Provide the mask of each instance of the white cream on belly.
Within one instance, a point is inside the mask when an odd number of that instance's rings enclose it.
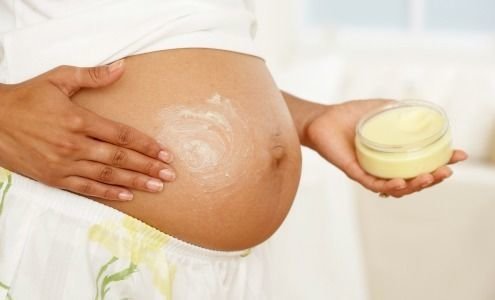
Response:
[[[245,176],[254,154],[253,143],[248,140],[251,136],[248,127],[232,105],[230,100],[219,95],[215,94],[203,103],[185,106],[177,105],[167,107],[160,111],[156,124],[161,124],[157,139],[172,150],[182,168],[186,168],[187,172],[178,173],[179,176],[188,176],[204,189],[202,191],[217,191],[233,185]]]

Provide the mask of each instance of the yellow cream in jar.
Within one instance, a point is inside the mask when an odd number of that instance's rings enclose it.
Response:
[[[451,135],[447,116],[441,108],[434,104],[422,101],[402,101],[372,113],[362,119],[356,130],[356,149],[358,160],[362,168],[370,174],[384,179],[397,178],[409,179],[424,173],[429,173],[448,163],[453,153]]]

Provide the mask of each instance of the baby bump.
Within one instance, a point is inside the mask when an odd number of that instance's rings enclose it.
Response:
[[[156,194],[135,191],[135,199],[129,203],[102,202],[141,220],[173,236],[207,248],[233,250],[251,247],[265,240],[279,227],[289,210],[296,192],[300,174],[300,146],[290,114],[263,61],[258,58],[224,51],[200,49],[186,49],[165,51],[130,57],[126,61],[126,73],[118,83],[102,90],[84,90],[73,99],[81,105],[103,116],[135,127],[153,136],[170,149],[174,156],[173,166],[177,174],[176,181],[166,184],[163,192]]]

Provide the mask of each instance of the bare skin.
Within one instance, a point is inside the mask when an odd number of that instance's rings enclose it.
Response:
[[[116,77],[104,84],[80,83],[79,72],[67,67],[50,72],[21,85],[1,87],[2,95],[19,95],[18,91],[44,91],[59,95],[59,105],[49,101],[33,102],[40,110],[54,105],[58,113],[71,112],[79,121],[73,124],[67,117],[66,128],[55,123],[54,127],[68,138],[58,140],[52,133],[45,145],[55,144],[54,151],[47,147],[39,153],[56,159],[50,166],[57,182],[32,177],[46,183],[84,195],[129,214],[165,232],[192,243],[213,249],[232,250],[248,248],[265,240],[277,229],[287,214],[295,194],[300,174],[300,144],[308,146],[363,186],[382,195],[401,197],[439,183],[451,175],[452,171],[446,165],[431,174],[423,174],[407,182],[401,179],[383,180],[366,174],[357,163],[354,150],[354,129],[361,116],[390,100],[352,101],[335,105],[319,105],[278,91],[263,62],[257,58],[223,51],[190,49],[159,52],[127,58],[127,72],[116,84],[108,86]],[[124,187],[132,187],[136,201],[119,203],[102,200],[115,198]],[[119,145],[119,128],[134,132],[133,137],[140,137],[116,148],[109,148],[102,140]],[[163,163],[144,160],[134,152],[128,152],[124,147],[156,157],[164,150],[168,154]],[[72,99],[87,110],[64,104],[81,87],[101,87],[95,90],[86,89],[76,94]],[[162,181],[153,180],[128,171],[140,172],[174,182],[163,186]],[[78,162],[83,160],[100,161],[101,165],[90,164],[84,168],[74,168]],[[30,166],[28,158],[25,163],[11,162],[12,170],[22,173],[22,166]],[[15,125],[12,133],[44,131],[31,125],[20,131]],[[459,150],[454,153],[451,163],[465,160],[467,155]],[[78,172],[79,183],[66,186],[71,173]],[[11,116],[29,115],[29,110],[21,114],[23,105],[15,106],[19,110],[10,112]],[[83,147],[83,138],[87,138],[99,147]],[[155,144],[148,136],[157,138],[164,146],[146,147]],[[74,143],[59,145],[56,141],[71,139]],[[27,149],[22,144],[4,149]],[[89,180],[91,189],[85,189],[84,179]]]
[[[161,170],[172,170],[167,163],[171,157],[169,152],[154,139],[124,124],[110,121],[71,102],[70,98],[82,88],[98,89],[109,85],[118,80],[125,70],[121,61],[111,65],[91,68],[79,68],[62,66],[24,82],[12,85],[0,84],[0,98],[1,102],[0,117],[0,166],[34,179],[48,185],[89,196],[112,200],[129,201],[133,196],[129,188],[150,191],[149,182],[161,182]],[[110,170],[121,175],[115,185],[108,185],[98,180],[100,170]],[[125,162],[120,158],[127,157]]]
[[[155,194],[136,192],[133,201],[125,203],[99,201],[144,221],[162,231],[184,240],[204,247],[225,250],[235,250],[249,248],[265,240],[278,228],[290,209],[299,181],[301,164],[300,143],[289,111],[280,92],[274,83],[263,61],[258,58],[229,52],[214,50],[187,49],[164,51],[126,58],[126,72],[116,84],[100,90],[83,90],[73,98],[76,103],[109,119],[124,123],[156,138],[172,152],[174,160],[171,164],[178,176],[173,183],[166,184],[161,193]],[[112,174],[106,173],[99,179],[111,183],[118,179]]]
[[[368,190],[377,193],[382,197],[393,197],[400,198],[439,184],[453,174],[452,169],[444,165],[430,174],[422,174],[413,179],[407,180],[398,178],[389,180],[380,179],[365,172],[358,163],[354,146],[355,129],[361,117],[371,111],[388,104],[394,100],[377,99],[349,101],[334,105],[322,105],[303,100],[285,93],[285,98],[295,120],[302,144],[315,150],[325,159],[340,169],[351,179],[359,183]],[[465,160],[469,157],[463,150],[455,150],[449,164],[454,164]]]
[[[171,165],[178,172],[175,182],[166,185],[160,194],[135,192],[135,200],[128,203],[98,201],[122,211],[180,239],[209,248],[225,250],[236,250],[251,247],[265,240],[278,228],[290,209],[299,181],[301,164],[300,144],[311,147],[353,179],[374,192],[399,197],[416,192],[440,182],[451,175],[449,167],[443,167],[431,174],[424,174],[407,182],[401,179],[383,180],[368,175],[357,164],[353,143],[355,126],[362,115],[379,106],[387,104],[387,100],[353,101],[337,105],[326,106],[305,101],[279,91],[273,81],[263,61],[254,57],[218,50],[189,49],[157,52],[128,58],[126,62],[126,72],[119,82],[102,90],[84,90],[73,98],[75,102],[107,118],[130,125],[156,138],[172,151],[175,158]],[[98,179],[111,184],[118,180],[118,175],[106,173]],[[451,162],[461,161],[467,157],[462,151],[456,151]]]

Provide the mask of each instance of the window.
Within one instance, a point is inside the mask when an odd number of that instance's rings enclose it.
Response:
[[[383,28],[388,29],[422,31],[468,31],[491,32],[495,31],[495,0],[490,0],[301,0],[305,2],[305,23],[311,26],[330,26],[340,28],[359,27],[357,28],[379,29]]]
[[[425,0],[425,28],[433,30],[459,30],[482,31],[495,31],[495,1],[491,0]]]
[[[323,25],[341,27],[367,27],[390,28],[407,28],[407,10],[408,0],[309,0],[310,4],[307,8],[307,19],[314,25]]]

